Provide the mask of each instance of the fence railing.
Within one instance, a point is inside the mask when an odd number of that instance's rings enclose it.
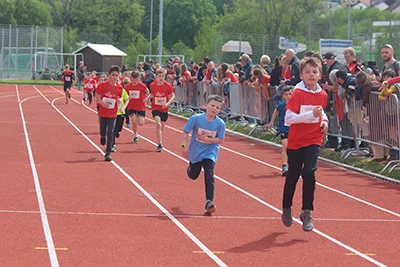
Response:
[[[379,100],[379,92],[371,92],[369,96],[369,103],[364,104],[362,100],[357,100],[354,95],[348,95],[341,100],[340,106],[343,115],[339,121],[338,115],[329,118],[339,125],[337,133],[330,131],[327,135],[336,136],[351,143],[350,147],[342,152],[342,157],[346,158],[350,156],[363,156],[369,153],[369,149],[364,144],[368,144],[376,154],[386,154],[390,151],[398,155],[400,151],[400,104],[397,95],[392,94],[385,100]],[[222,83],[217,83],[185,81],[174,85],[176,98],[174,105],[170,108],[178,113],[186,112],[195,113],[204,112],[207,97],[212,94],[218,94],[226,99],[220,116],[232,123],[231,130],[240,125],[252,126],[249,135],[256,129],[266,131],[264,125],[270,122],[276,105],[281,99],[275,88],[271,87],[268,91],[258,90],[248,85],[236,83],[229,83],[229,93],[225,93]],[[400,166],[400,160],[395,159],[388,162],[382,172],[391,167],[389,172]],[[333,105],[335,110],[337,105]]]

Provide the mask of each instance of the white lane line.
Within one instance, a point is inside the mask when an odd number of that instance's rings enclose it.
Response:
[[[335,244],[340,246],[348,250],[370,262],[380,267],[387,266],[382,263],[370,257],[348,245],[347,245],[340,241],[332,237],[327,234],[314,228],[313,232],[327,239]],[[239,191],[262,204],[279,213],[282,214],[282,211],[274,206],[264,201],[258,197],[253,195],[252,194],[237,186],[218,176],[219,175],[214,175],[216,179],[226,184]],[[178,158],[187,163],[190,163],[186,159],[169,150],[164,147],[164,151]],[[143,136],[141,136],[142,139],[156,146],[159,145],[154,142],[148,139]],[[97,112],[89,107],[83,104],[84,107],[93,112],[97,115]],[[293,218],[294,221],[301,225],[303,224],[299,219]],[[124,126],[124,129],[132,133],[134,132]]]
[[[32,173],[34,180],[35,188],[39,207],[41,218],[43,228],[48,249],[49,256],[50,258],[50,262],[52,267],[58,267],[59,264],[54,244],[47,216],[43,197],[41,189],[38,175],[31,146],[25,121],[24,113],[22,107],[23,102],[29,99],[28,97],[21,101],[19,94],[18,86],[16,85],[15,87],[17,94],[22,123],[23,128],[25,136],[26,144],[28,152]]]
[[[47,211],[47,214],[64,215],[71,215],[94,216],[104,216],[139,217],[162,217],[167,218],[166,214],[154,214],[126,213],[104,212],[85,212],[63,211]],[[179,218],[219,219],[247,220],[276,220],[280,221],[281,217],[244,216],[235,216],[223,215],[205,216],[193,214],[177,214],[171,213],[174,217]],[[396,223],[400,223],[400,220],[394,219],[380,219],[358,218],[315,218],[314,221],[326,221],[330,222],[334,221],[339,222],[348,222],[352,223],[357,222],[363,222],[372,223],[381,222]],[[0,210],[0,213],[32,214],[37,214],[41,212],[37,211],[11,210]]]
[[[109,162],[116,168],[130,181],[157,207],[173,222],[201,249],[216,263],[220,266],[228,266],[220,259],[208,248],[194,235],[180,222],[149,193],[135,180],[122,168],[114,161]],[[104,156],[104,151],[100,148],[86,135],[70,120],[54,105],[55,101],[62,98],[62,97],[54,99],[51,103],[51,106],[68,122],[74,127],[76,131],[77,131],[94,147]],[[48,100],[42,93],[40,93],[44,98]],[[40,92],[36,87],[35,89]]]
[[[324,188],[344,196],[372,207],[380,210],[400,218],[400,214],[374,204],[367,201],[351,195],[347,193],[341,191],[317,182],[316,184]],[[256,162],[271,168],[281,171],[281,168],[258,159],[252,157],[247,155],[228,148],[223,146],[219,146],[223,149],[227,151],[240,156]],[[166,127],[173,130],[177,132],[183,133],[184,132],[180,130],[170,126],[166,125]],[[153,122],[154,122],[154,120],[147,118],[146,119]]]

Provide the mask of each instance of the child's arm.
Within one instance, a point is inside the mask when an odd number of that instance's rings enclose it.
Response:
[[[172,102],[175,98],[175,94],[173,93],[171,94],[170,94],[168,98],[169,98],[169,101],[162,106],[164,107],[168,107]]]
[[[268,128],[269,130],[273,128],[274,122],[278,113],[278,111],[276,107],[275,109],[272,116],[270,123],[268,126]]]
[[[143,99],[143,102],[146,104],[149,100],[152,96],[153,97],[152,93],[149,92],[149,90],[148,90],[149,94]]]
[[[400,83],[400,76],[392,78],[387,81],[389,85],[390,84]],[[397,76],[397,73],[396,74]]]
[[[108,105],[101,100],[101,95],[97,93],[95,95],[95,99],[97,103],[104,107],[108,107],[106,106]]]
[[[211,138],[201,135],[197,135],[197,140],[198,140],[205,143],[214,144],[222,144],[223,140],[224,139],[217,138],[219,137]]]
[[[182,148],[187,148],[189,133],[185,131],[183,131],[182,140]]]
[[[308,123],[312,122],[315,118],[322,117],[324,121],[324,117],[327,118],[326,115],[323,110],[322,106],[317,106],[312,110],[304,112],[305,113],[298,114],[294,112],[289,109],[287,109],[284,120],[285,122],[285,126],[290,126],[291,124],[302,123]]]

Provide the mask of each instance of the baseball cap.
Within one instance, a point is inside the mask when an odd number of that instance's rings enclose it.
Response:
[[[325,59],[332,59],[336,57],[337,55],[331,52],[328,52],[324,54],[323,57]]]

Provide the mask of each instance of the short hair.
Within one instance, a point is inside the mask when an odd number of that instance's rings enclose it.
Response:
[[[111,74],[112,72],[116,72],[120,73],[120,67],[116,65],[112,65],[109,69],[109,72],[107,73]]]
[[[341,78],[341,79],[345,80],[347,76],[347,73],[345,71],[341,70],[340,70],[336,72],[336,76],[337,78]]]
[[[260,59],[260,61],[261,63],[266,65],[270,64],[271,60],[269,56],[267,55],[263,55]]]
[[[390,69],[385,70],[382,75],[383,77],[388,76],[392,78],[396,77],[397,76],[394,70],[393,70],[389,68]]]
[[[135,78],[139,78],[140,76],[140,74],[137,70],[133,70],[131,73],[131,77],[135,79]]]
[[[294,86],[290,85],[286,85],[282,88],[281,93],[282,94],[289,91],[293,91],[294,90]]]
[[[320,73],[322,70],[321,62],[318,59],[314,57],[309,57],[311,58],[306,58],[302,60],[301,59],[300,66],[300,73],[302,73],[303,69],[308,65],[319,69]]]
[[[125,77],[123,81],[123,84],[126,85],[130,83],[130,79],[127,77]]]
[[[218,102],[223,103],[224,101],[223,97],[218,95],[209,95],[206,102],[207,104],[211,101],[213,100]]]
[[[356,55],[356,53],[353,47],[349,47],[345,49],[344,48],[343,54],[349,53],[351,55]]]
[[[67,63],[64,67],[65,69],[69,69],[69,65]]]
[[[166,70],[163,68],[158,68],[160,69],[156,70],[156,75],[161,74],[166,74]]]
[[[312,51],[307,51],[304,55],[304,57],[312,57],[315,53]]]

